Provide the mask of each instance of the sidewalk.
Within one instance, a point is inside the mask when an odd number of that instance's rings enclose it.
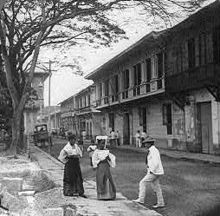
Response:
[[[80,197],[74,198],[76,197],[64,197],[61,199],[69,199],[69,201],[75,210],[74,215],[113,216],[160,216],[162,215],[153,210],[148,209],[145,207],[127,199],[120,193],[117,193],[116,200],[112,201],[101,201],[96,199],[96,193],[95,182],[88,179],[84,181],[85,194],[89,197],[86,199]],[[58,205],[63,205],[61,202],[57,201],[57,196],[62,196],[63,172],[64,165],[40,149],[32,145],[30,149],[30,154],[32,159],[36,160],[41,169],[45,170],[53,181],[59,186],[58,189],[54,189],[54,195],[48,194],[45,197],[48,199],[43,202],[43,198],[39,194],[38,201],[39,203],[45,205],[45,209],[46,208],[50,207],[48,203],[54,198],[57,205],[51,205],[55,208],[54,212],[59,211],[56,209],[60,209]],[[50,216],[51,215],[56,216],[55,215],[51,212]],[[59,215],[63,215],[62,213]]]
[[[219,164],[220,166],[220,156],[215,155],[203,154],[199,153],[195,153],[180,151],[163,149],[159,149],[161,154],[172,158],[189,160],[194,161],[198,161],[208,163]],[[118,148],[124,149],[131,150],[138,152],[146,152],[146,149],[144,148],[137,148],[133,146],[128,145],[125,145],[117,147]]]

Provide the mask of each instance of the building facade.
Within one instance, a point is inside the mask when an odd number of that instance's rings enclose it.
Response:
[[[72,133],[75,133],[76,129],[75,130],[76,126],[74,118],[75,106],[75,97],[73,96],[71,96],[60,103],[60,127],[64,128],[65,131],[68,131]]]
[[[135,44],[124,51],[96,70],[85,77],[93,80],[96,87],[96,108],[100,110],[104,115],[101,124],[104,125],[105,135],[110,135],[111,130],[118,131],[120,139],[120,142],[126,145],[133,144],[135,135],[138,130],[150,134],[155,137],[159,137],[165,134],[165,127],[162,123],[162,112],[161,105],[165,95],[164,77],[165,61],[164,45],[162,40],[164,32],[151,32]]]
[[[102,126],[100,122],[102,118],[102,113],[99,111],[95,109],[95,103],[94,105],[95,99],[95,86],[91,85],[89,86],[78,93],[74,95],[76,100],[76,106],[75,119],[77,123],[78,127],[78,131],[80,135],[82,135],[86,136],[86,139],[94,139],[96,135],[101,135],[103,134],[103,130]]]
[[[35,72],[34,75],[32,83],[32,87],[36,92],[36,97],[32,99],[34,100],[29,100],[25,106],[24,113],[24,133],[27,134],[32,133],[34,130],[34,126],[39,123],[40,123],[41,119],[39,119],[39,115],[42,111],[44,106],[44,99],[43,95],[44,89],[44,82],[48,76],[50,74],[43,72]]]
[[[219,154],[220,142],[220,48],[220,2],[217,1],[202,9],[182,22],[170,29],[160,32],[152,32],[130,47],[85,77],[94,81],[95,91],[95,100],[96,108],[103,113],[102,121],[99,123],[103,125],[105,135],[109,135],[111,130],[119,131],[120,136],[123,144],[133,145],[135,134],[138,130],[156,138],[158,147],[180,150],[213,154]]]
[[[95,87],[91,85],[86,88],[82,90],[65,100],[60,103],[61,110],[60,121],[61,126],[65,129],[65,131],[75,134],[78,136],[84,136],[88,139],[91,139],[98,135],[104,134],[103,133],[103,129],[100,123],[102,117],[102,113],[99,111],[95,109],[95,104],[94,106],[95,98]]]
[[[177,134],[169,145],[174,146],[180,146],[190,151],[214,154],[220,154],[220,144],[220,59],[220,2],[216,1],[198,12],[187,19],[170,30],[167,45],[166,90],[167,93],[179,107],[179,109],[170,104],[173,108],[172,113],[174,129]]]

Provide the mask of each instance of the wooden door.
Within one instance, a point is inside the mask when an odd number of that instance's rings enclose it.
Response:
[[[143,132],[147,132],[147,118],[146,107],[144,107],[143,109],[142,107],[143,119]]]
[[[198,111],[198,134],[199,134],[198,138],[200,143],[201,143],[202,151],[204,153],[212,153],[213,149],[212,136],[212,122],[211,107],[211,103],[209,102],[203,102],[205,103],[200,103],[197,105]]]
[[[130,124],[129,117],[129,113],[125,113],[123,117],[123,144],[125,145],[129,145],[130,143]]]

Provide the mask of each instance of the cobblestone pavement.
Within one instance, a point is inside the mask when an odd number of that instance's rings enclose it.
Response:
[[[117,193],[117,198],[113,201],[101,201],[96,199],[96,195],[95,182],[89,179],[84,182],[85,193],[89,197],[86,199],[79,197],[64,197],[62,194],[63,166],[64,165],[40,149],[33,146],[31,146],[31,150],[30,154],[32,159],[36,160],[41,168],[47,172],[50,177],[58,186],[54,189],[47,191],[36,196],[37,201],[38,199],[38,204],[44,208],[50,209],[48,215],[52,215],[55,216],[54,212],[57,212],[57,215],[62,215],[61,208],[59,212],[59,204],[64,209],[65,203],[66,198],[69,204],[71,201],[72,207],[69,211],[74,209],[74,215],[115,216],[160,216],[162,215],[141,205],[135,203],[125,198],[121,193]],[[48,196],[47,196],[43,193],[48,193]],[[66,208],[70,208],[70,205]]]

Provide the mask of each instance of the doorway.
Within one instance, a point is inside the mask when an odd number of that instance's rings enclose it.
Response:
[[[142,107],[143,121],[143,132],[147,132],[147,116],[146,107],[144,107],[143,109]]]
[[[197,103],[197,117],[198,135],[198,141],[202,151],[202,153],[212,153],[213,149],[212,138],[212,121],[211,106],[211,102],[204,102],[202,103]]]
[[[123,117],[123,145],[130,145],[130,124],[129,117],[129,113],[125,113]]]

